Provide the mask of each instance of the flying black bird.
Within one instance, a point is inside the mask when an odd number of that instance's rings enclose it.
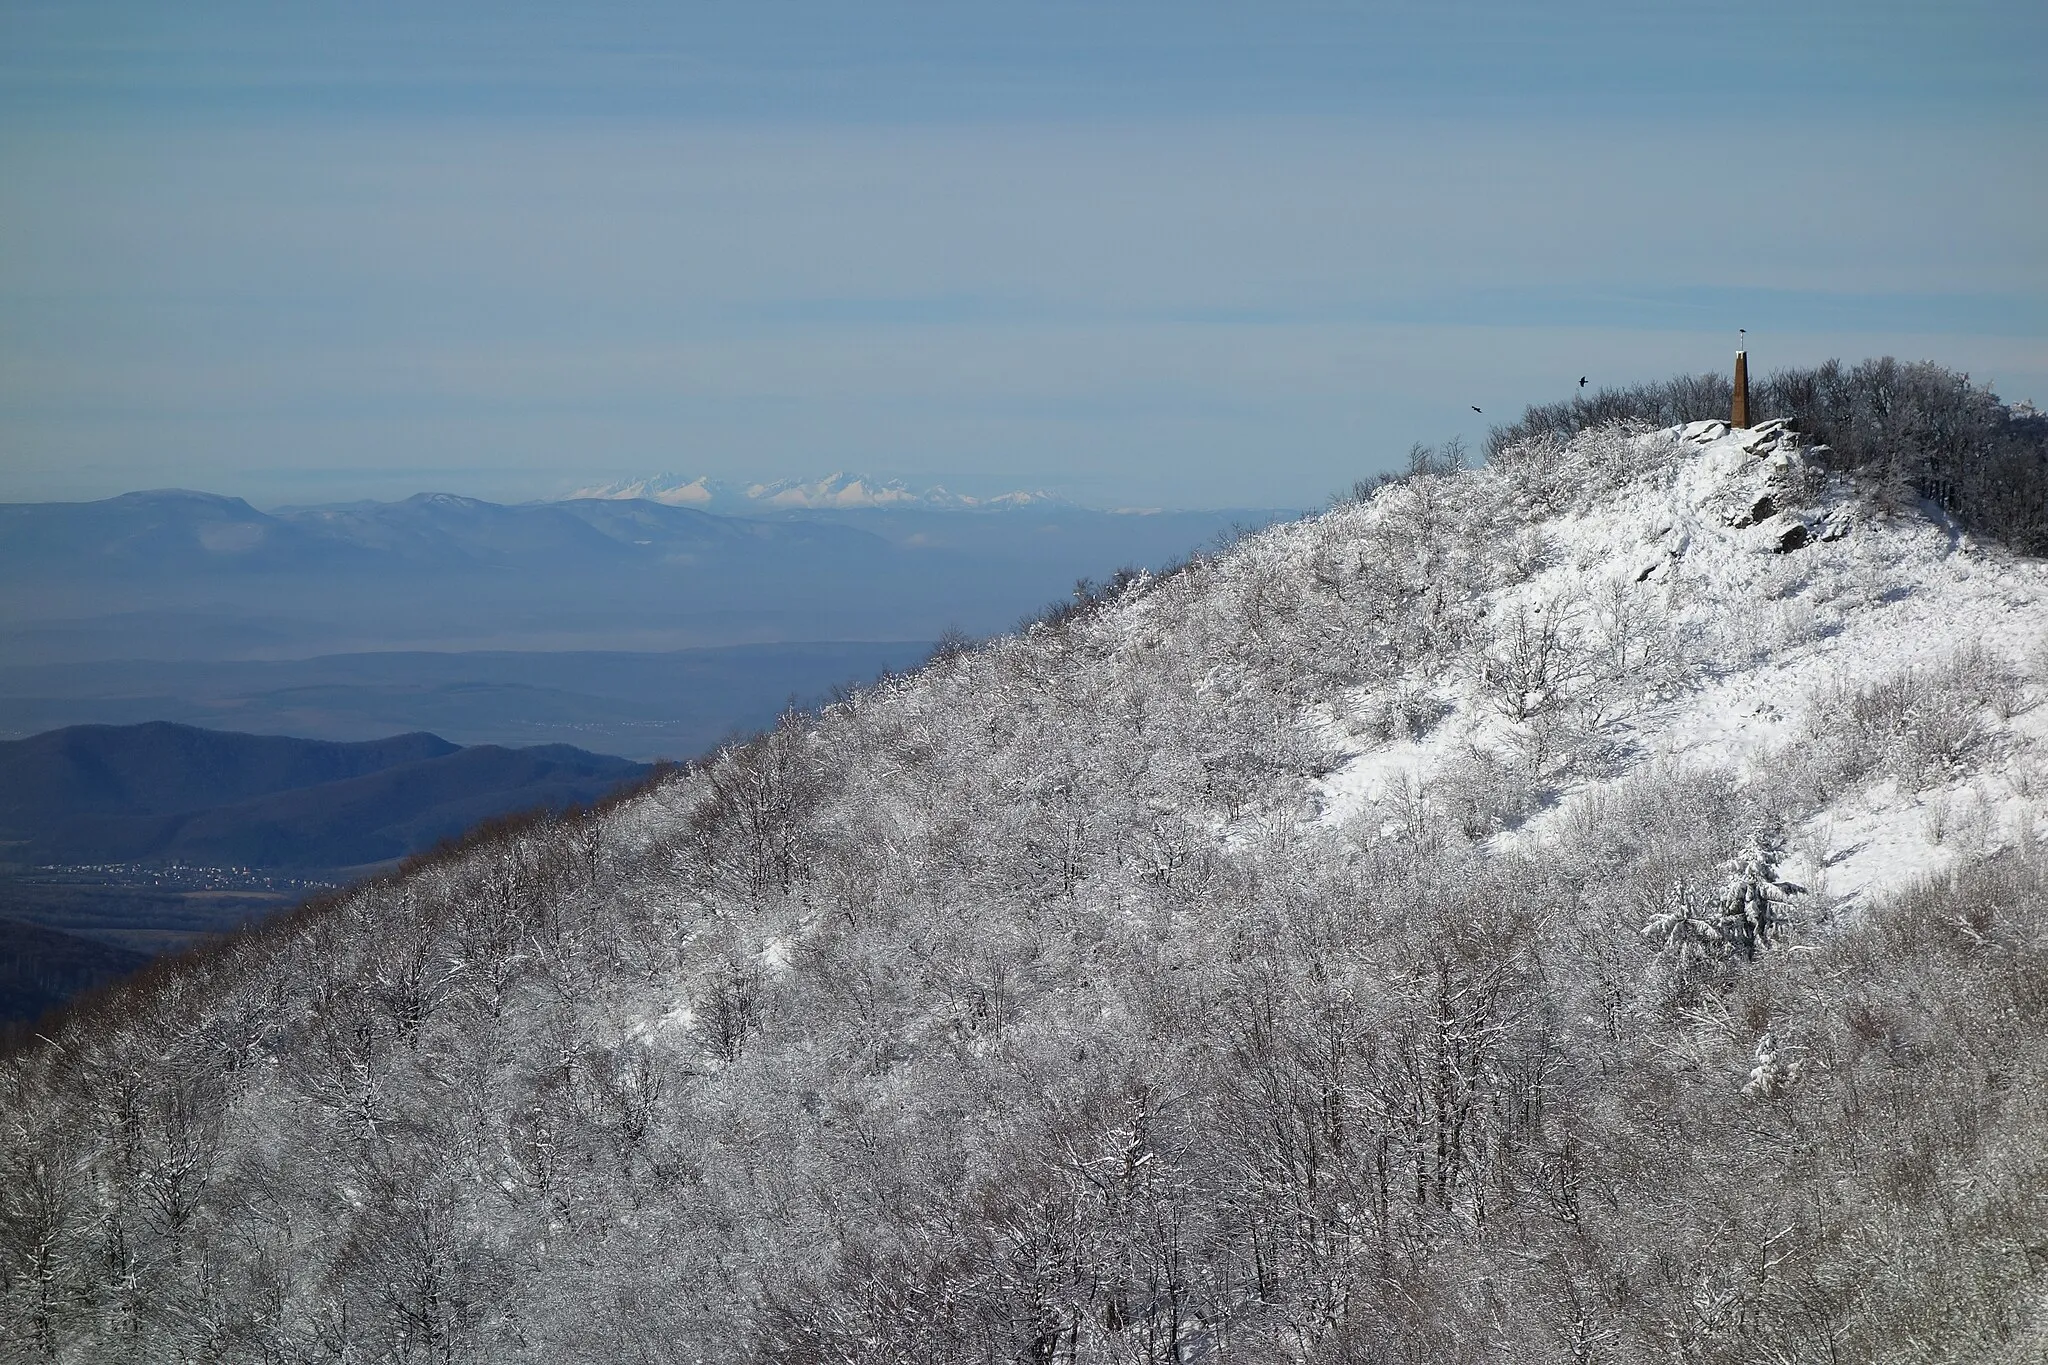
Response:
[[[1578,382],[1578,387],[1582,389],[1588,385],[1588,379],[1582,375]]]
[[[1475,405],[1470,409],[1476,413],[1482,413],[1482,409]]]

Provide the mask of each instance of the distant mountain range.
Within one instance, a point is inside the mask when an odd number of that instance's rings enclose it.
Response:
[[[125,725],[161,719],[207,728],[351,741],[427,729],[457,744],[520,747],[557,742],[641,760],[690,758],[732,734],[766,727],[787,704],[817,705],[836,687],[915,667],[931,651],[929,642],[821,642],[759,644],[664,652],[502,651],[447,652],[390,650],[272,661],[122,660],[0,666],[0,740],[80,724]]]
[[[882,481],[866,475],[837,472],[813,481],[791,479],[739,484],[698,476],[664,474],[586,487],[569,494],[568,499],[649,500],[671,505],[754,516],[783,511],[840,510],[877,508],[939,510],[1012,510],[1024,507],[1075,506],[1072,502],[1041,491],[1015,491],[984,498],[958,494],[936,486],[918,491],[901,480]]]
[[[1263,524],[1281,514],[1261,511],[1117,514],[1034,498],[973,507],[927,495],[891,500],[862,481],[829,481],[755,498],[750,517],[622,494],[510,506],[437,492],[406,499],[260,511],[241,499],[179,489],[132,493],[96,502],[0,505],[0,654],[18,664],[117,659],[271,659],[372,650],[654,650],[802,640],[929,641],[950,625],[979,635],[1006,628],[1083,577],[1102,577],[1123,565],[1156,568],[1212,543],[1233,526]]]
[[[643,765],[558,744],[522,749],[457,746],[429,733],[408,734],[371,742],[343,743],[221,732],[162,722],[129,726],[79,726],[0,744],[0,856],[15,864],[175,863],[273,869],[335,869],[388,861],[422,850],[487,818],[512,811],[592,802],[647,769]]]
[[[0,505],[0,572],[30,576],[70,575],[119,576],[141,566],[158,573],[332,572],[497,567],[540,560],[571,568],[727,561],[738,564],[806,549],[859,557],[883,550],[877,538],[848,528],[732,518],[647,500],[594,499],[507,505],[445,493],[424,493],[396,502],[363,502],[259,511],[240,498],[178,489],[135,492],[96,502]]]

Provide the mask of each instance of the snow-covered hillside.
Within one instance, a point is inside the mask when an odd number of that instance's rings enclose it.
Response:
[[[0,1070],[0,1348],[28,1360],[1351,1362],[2041,1360],[2048,1339],[2048,585],[2048,566],[1972,539],[1923,506],[1833,482],[1787,430],[1700,425],[1517,443],[1482,470],[1424,472],[1161,577],[1128,576],[1015,636],[956,651],[582,818],[503,831],[135,987]]]
[[[1579,818],[1615,777],[1638,770],[1723,770],[1745,785],[1782,782],[1787,764],[1822,785],[1786,807],[1798,813],[1789,868],[1828,897],[1851,903],[1948,870],[1958,856],[2015,846],[2048,829],[2048,709],[2034,680],[2048,673],[2048,564],[1970,541],[1929,507],[1879,512],[1817,474],[1779,423],[1747,431],[1704,422],[1628,440],[1622,468],[1644,462],[1648,472],[1544,518],[1534,571],[1478,598],[1489,638],[1464,668],[1433,681],[1420,695],[1445,713],[1423,736],[1360,747],[1384,726],[1380,696],[1338,697],[1329,705],[1333,742],[1356,755],[1323,782],[1325,821],[1367,824],[1480,753],[1510,764],[1536,746],[1554,749],[1557,780],[1530,794],[1535,816],[1507,840],[1532,838]],[[1884,779],[1828,787],[1820,773],[1844,761]],[[1590,459],[1608,437],[1533,459]],[[1407,497],[1397,489],[1365,517],[1398,515]]]

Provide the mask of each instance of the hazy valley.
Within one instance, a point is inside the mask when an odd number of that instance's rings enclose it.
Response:
[[[1111,513],[1051,502],[984,508],[909,506],[759,510],[741,517],[643,499],[589,498],[508,506],[439,493],[399,501],[259,511],[237,498],[167,489],[87,503],[0,504],[0,644],[12,666],[140,660],[169,661],[280,660],[375,651],[660,651],[733,645],[823,641],[930,642],[948,625],[975,635],[1007,629],[1076,582],[1121,567],[1161,569],[1241,525],[1264,525],[1280,512]]]
[[[133,971],[151,954],[182,948],[288,909],[308,896],[383,870],[499,816],[591,804],[647,771],[644,765],[557,745],[524,748],[462,747],[425,732],[350,744],[200,730],[159,721],[127,727],[79,726],[0,744],[0,1023],[26,1024],[79,991]]]

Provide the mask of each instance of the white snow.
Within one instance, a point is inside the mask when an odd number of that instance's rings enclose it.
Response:
[[[1681,643],[1689,665],[1680,681],[1606,727],[1605,737],[1624,759],[1601,782],[1566,783],[1551,805],[1502,840],[1543,837],[1593,787],[1648,767],[1724,767],[1747,783],[1765,773],[1853,689],[1903,673],[1937,671],[1969,645],[2020,669],[2048,660],[2048,564],[1973,541],[1927,507],[1862,521],[1847,489],[1824,486],[1801,496],[1803,460],[1793,441],[1776,426],[1731,430],[1721,423],[1698,423],[1638,438],[1643,445],[1677,444],[1677,459],[1594,505],[1541,523],[1550,548],[1550,567],[1487,598],[1486,619],[1567,610],[1579,618],[1614,593],[1642,613],[1636,632],[1664,632]],[[2037,836],[2048,820],[2048,742],[2048,712],[2038,680],[2031,684],[2031,708],[2005,719],[1983,710],[1990,754],[1979,770],[1915,793],[1888,779],[1861,785],[1831,801],[1791,833],[1795,849],[1820,851],[1787,865],[1845,903],[1944,870],[1963,846],[1974,852]],[[1427,780],[1463,751],[1511,744],[1515,728],[1488,706],[1472,673],[1441,683],[1455,711],[1421,741],[1402,740],[1362,749],[1316,787],[1324,824],[1378,826],[1413,782]],[[1359,711],[1338,706],[1327,731],[1355,733]],[[1808,543],[1781,554],[1776,548],[1793,525],[1805,529]]]
[[[1043,491],[1014,491],[984,498],[953,493],[939,486],[919,490],[900,480],[879,480],[867,475],[836,472],[814,480],[783,479],[736,486],[708,477],[662,474],[582,487],[567,494],[564,499],[649,500],[675,506],[716,507],[726,511],[871,508],[932,509],[1015,508],[1059,501]]]

